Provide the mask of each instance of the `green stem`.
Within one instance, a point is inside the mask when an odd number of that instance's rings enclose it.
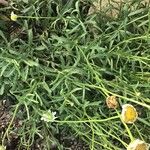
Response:
[[[7,138],[9,138],[8,135],[9,129],[10,131],[11,125],[12,125],[17,112],[18,108],[19,108],[19,104],[17,104],[14,112],[11,120],[6,131],[5,131],[2,141],[2,145],[4,145],[4,141],[7,135]]]
[[[127,125],[122,119],[120,113],[116,110],[117,113],[120,118],[120,119],[124,126],[128,134],[131,141],[135,140],[134,139],[134,138],[130,130]]]
[[[105,122],[111,120],[117,119],[120,117],[118,116],[113,116],[115,117],[111,117],[106,119],[97,120],[99,119],[88,120],[84,120],[70,121],[66,121],[68,120],[60,121],[56,120],[53,122],[60,123],[84,123],[97,122]]]
[[[17,15],[17,18],[21,18],[34,19],[52,19],[57,17],[43,17],[31,16],[23,16],[19,15],[18,17]]]

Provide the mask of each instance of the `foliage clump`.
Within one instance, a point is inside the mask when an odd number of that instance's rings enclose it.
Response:
[[[150,98],[149,94],[150,90],[149,81],[150,83],[150,33],[150,26],[149,22],[150,16],[148,4],[141,4],[140,1],[134,1],[131,6],[124,2],[119,11],[118,16],[114,18],[106,12],[102,10],[89,14],[88,11],[92,5],[92,1],[69,0],[71,1],[51,0],[48,1],[44,0],[19,0],[11,2],[9,6],[0,8],[1,17],[0,22],[0,90],[1,100],[8,98],[10,110],[11,119],[9,124],[3,132],[1,137],[2,145],[7,146],[10,136],[15,136],[17,140],[16,149],[35,149],[34,145],[43,149],[51,149],[57,146],[58,149],[64,149],[68,146],[63,141],[69,139],[64,137],[70,137],[75,141],[79,141],[79,146],[83,148],[96,150],[101,149],[113,149],[118,150],[126,148],[133,138],[142,140],[146,142],[149,142],[150,122],[150,108],[149,104]],[[128,104],[132,105],[137,109],[138,117],[135,123],[128,125],[121,120],[120,116],[123,104]],[[116,106],[112,108],[107,106],[106,101],[109,96],[115,97]],[[13,122],[19,119],[19,127]],[[15,15],[15,20],[10,18],[10,14]],[[62,136],[63,140],[60,140],[59,136]]]

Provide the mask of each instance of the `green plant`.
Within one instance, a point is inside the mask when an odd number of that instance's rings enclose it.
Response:
[[[18,28],[8,34],[9,27],[7,27],[7,31],[3,29],[0,30],[0,95],[7,96],[13,104],[10,111],[13,112],[12,119],[3,136],[3,145],[9,139],[12,131],[19,137],[17,149],[25,148],[30,150],[37,140],[39,140],[41,149],[50,149],[53,144],[57,145],[59,149],[66,149],[56,136],[67,133],[70,137],[78,138],[86,143],[87,149],[96,150],[102,149],[117,150],[124,149],[130,143],[131,135],[135,138],[140,138],[147,142],[149,141],[150,111],[150,99],[149,95],[150,87],[149,83],[150,79],[150,51],[149,49],[150,37],[149,33],[150,29],[149,19],[150,15],[148,6],[141,6],[139,1],[130,6],[125,3],[122,7],[118,18],[112,18],[103,13],[96,13],[91,15],[87,15],[84,10],[92,2],[83,2],[71,0],[65,3],[59,0],[55,1],[52,0],[48,1],[35,0],[29,1],[24,0],[20,1],[15,1],[11,8],[8,7],[7,13],[11,14],[12,11],[19,16],[14,24]],[[136,107],[139,114],[138,121],[131,125],[127,126],[121,122],[119,115],[121,112],[121,105],[129,103]],[[120,105],[117,109],[117,111],[107,108],[106,103],[106,96],[113,95],[117,97]],[[56,113],[56,117],[53,121],[45,122],[41,120],[43,113],[49,110]],[[21,125],[17,129],[14,124],[16,118],[20,120]]]

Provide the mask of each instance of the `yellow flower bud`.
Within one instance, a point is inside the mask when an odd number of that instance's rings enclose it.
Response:
[[[5,149],[1,144],[0,146],[0,150],[5,150]]]
[[[15,13],[14,15],[14,12],[11,12],[11,19],[12,21],[16,21],[18,17]]]

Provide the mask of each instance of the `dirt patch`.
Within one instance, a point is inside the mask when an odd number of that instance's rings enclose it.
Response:
[[[110,16],[113,17],[117,17],[119,13],[120,8],[123,4],[128,3],[129,5],[134,1],[132,0],[95,0],[90,8],[88,13],[89,15],[97,12],[103,11],[107,13],[109,17]],[[149,0],[142,0],[138,1],[145,5],[146,4],[150,3]]]
[[[8,2],[4,0],[0,0],[0,4],[4,5],[8,5]]]
[[[50,145],[51,148],[49,149],[54,150],[58,150],[58,145],[59,143],[59,146],[63,147],[64,150],[66,149],[75,150],[89,150],[88,146],[82,140],[77,137],[72,136],[63,131],[62,133],[60,130],[60,134],[55,135],[55,139],[59,142],[56,144],[56,143]],[[11,110],[12,104],[8,101],[10,100],[1,100],[0,103],[0,131],[1,139],[0,139],[2,142],[2,139],[11,121],[13,114],[12,115]],[[18,131],[22,126],[22,122],[19,118],[15,118],[13,122],[13,125],[11,125],[13,128],[13,132],[10,131],[8,134],[8,137],[6,136],[4,143],[6,150],[17,150],[19,146],[20,138],[18,135]],[[32,149],[30,150],[41,150],[45,149],[44,147],[45,141],[39,137],[37,136],[36,136],[33,144],[30,148]],[[22,146],[18,149],[22,150],[25,150],[24,146]],[[1,142],[0,144],[2,144]]]
[[[11,106],[10,102],[8,101],[10,100],[1,100],[0,103],[0,128],[1,142],[2,140],[2,139],[12,119],[12,115],[13,115],[10,110]],[[4,142],[5,147],[6,145],[6,150],[14,150],[16,149],[19,137],[17,135],[17,129],[21,126],[21,122],[20,120],[16,118],[15,120],[14,118],[13,125],[13,129],[14,127],[16,132],[10,132],[8,136],[6,136],[6,138]]]

